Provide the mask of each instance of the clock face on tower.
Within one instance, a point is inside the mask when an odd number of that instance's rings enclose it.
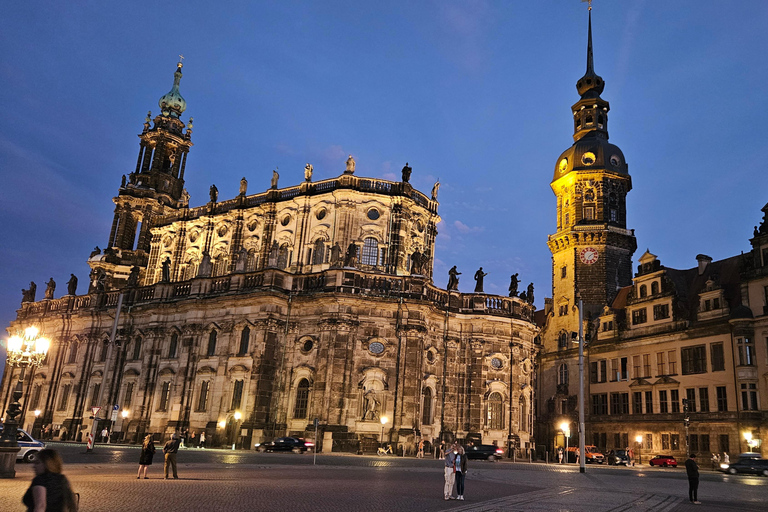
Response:
[[[586,247],[579,252],[579,258],[582,263],[590,265],[594,263],[598,260],[599,253],[596,248],[590,247]]]

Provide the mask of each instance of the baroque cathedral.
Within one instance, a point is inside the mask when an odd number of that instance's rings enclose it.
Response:
[[[145,119],[135,168],[123,177],[115,200],[114,218],[105,251],[95,249],[87,261],[92,270],[88,294],[54,298],[51,292],[38,302],[28,293],[9,332],[34,324],[54,341],[43,366],[25,377],[22,423],[36,436],[43,430],[56,439],[80,439],[93,428],[107,428],[116,441],[136,442],[148,433],[160,440],[177,431],[205,432],[209,445],[234,445],[247,448],[286,434],[315,439],[322,451],[371,452],[383,441],[407,452],[417,444],[462,439],[526,449],[532,443],[536,328],[532,300],[458,291],[455,283],[446,290],[433,285],[432,266],[438,217],[437,184],[428,196],[410,185],[411,168],[406,164],[400,182],[361,177],[351,155],[336,178],[313,181],[313,166],[306,164],[303,182],[281,188],[274,170],[270,189],[251,193],[244,177],[237,197],[221,200],[214,185],[207,203],[191,208],[184,184],[192,137],[192,119],[181,121],[187,105],[180,93],[182,63],[178,63],[171,91],[159,99],[160,114]],[[18,372],[7,368],[2,394],[6,407]],[[93,406],[105,411],[92,418]]]

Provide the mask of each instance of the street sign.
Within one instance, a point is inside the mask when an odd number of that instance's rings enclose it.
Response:
[[[102,408],[98,406],[94,406],[93,408],[92,406],[92,413],[94,417],[95,418],[100,410]]]
[[[119,406],[120,405],[116,404],[114,406],[113,404],[113,409],[111,410],[115,411],[118,411],[119,410]]]
[[[118,413],[117,409],[112,411],[111,420],[113,423],[117,421]]]

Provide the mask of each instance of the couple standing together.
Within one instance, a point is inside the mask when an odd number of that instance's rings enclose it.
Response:
[[[464,500],[464,486],[467,469],[467,458],[463,447],[457,443],[454,443],[450,450],[446,454],[444,459],[445,463],[444,471],[445,475],[444,498],[446,500],[455,499]],[[456,497],[453,496],[453,492],[454,482],[456,485]]]

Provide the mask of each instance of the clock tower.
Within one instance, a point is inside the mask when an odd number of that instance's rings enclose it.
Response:
[[[631,189],[631,179],[623,153],[617,146],[608,141],[608,121],[609,103],[600,96],[604,88],[604,80],[594,72],[590,8],[589,19],[586,73],[576,84],[580,99],[571,107],[574,126],[573,145],[561,154],[556,162],[551,187],[557,199],[557,231],[548,237],[548,245],[552,255],[552,313],[545,338],[552,344],[556,339],[560,347],[549,346],[546,350],[569,349],[571,344],[563,346],[563,334],[578,331],[577,292],[582,296],[585,318],[599,314],[603,307],[612,303],[618,289],[632,283],[632,256],[637,247],[634,232],[626,228],[626,195]]]

